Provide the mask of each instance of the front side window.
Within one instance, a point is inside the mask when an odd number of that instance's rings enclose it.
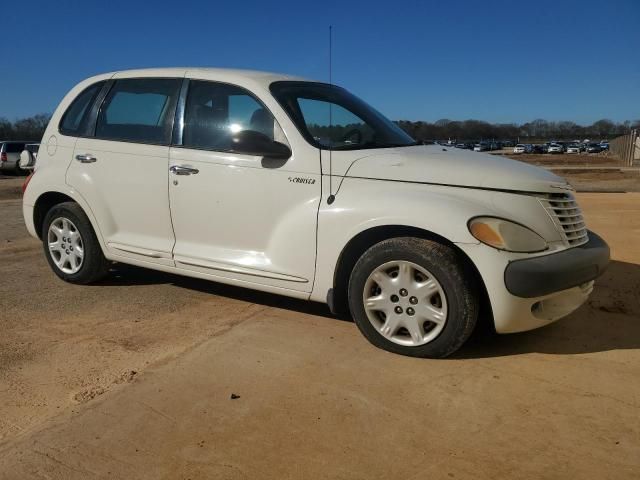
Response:
[[[238,134],[246,131],[257,132],[265,135],[268,139],[286,143],[283,133],[274,117],[265,106],[245,89],[232,85],[207,81],[191,80],[189,86],[185,109],[183,140],[183,147],[221,151],[235,151],[234,144]]]
[[[152,144],[168,145],[170,142],[176,103],[182,79],[165,79],[143,78],[117,80],[107,96],[98,115],[95,137],[103,139],[118,140]]]
[[[72,136],[78,136],[82,134],[83,121],[87,118],[90,108],[105,82],[99,82],[88,87],[78,95],[65,112],[60,123],[60,134]]]
[[[333,85],[310,82],[279,81],[271,84],[270,89],[274,96],[286,111],[302,134],[310,143],[322,149],[341,150],[354,150],[358,149],[396,147],[415,145],[415,141],[399,127],[367,104],[342,88]]]

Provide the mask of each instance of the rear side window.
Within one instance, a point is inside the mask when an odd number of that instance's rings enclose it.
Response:
[[[153,144],[168,145],[170,142],[176,103],[182,79],[163,79],[145,78],[143,79],[125,79],[116,81],[101,107],[97,120],[95,137],[104,139]]]
[[[191,80],[186,101],[183,140],[183,147],[224,151],[234,150],[234,137],[237,133],[248,130],[262,133],[272,140],[287,143],[286,138],[275,118],[263,104],[245,89],[232,85],[205,81]]]
[[[97,95],[100,91],[105,82],[100,82],[90,86],[80,93],[67,109],[62,118],[59,130],[63,135],[76,136],[80,135],[85,121],[91,108],[90,108]]]

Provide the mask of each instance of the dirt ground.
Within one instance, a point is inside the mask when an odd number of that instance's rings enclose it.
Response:
[[[551,170],[558,175],[567,179],[578,192],[607,192],[611,193],[634,192],[640,192],[640,169],[632,169],[624,170],[612,168],[596,170],[592,169],[568,168],[560,168],[554,167]]]
[[[288,479],[312,478],[369,479],[640,478],[640,193],[579,193],[589,226],[611,243],[613,263],[598,281],[590,301],[569,317],[545,328],[521,334],[501,336],[478,332],[454,358],[438,361],[406,358],[384,352],[369,345],[351,322],[333,318],[325,306],[121,265],[99,286],[72,286],[57,279],[46,264],[40,244],[26,235],[16,188],[23,179],[0,179],[0,470],[0,478]]]
[[[592,166],[611,166],[609,167],[621,166],[620,160],[609,152],[569,154],[568,153],[552,154],[535,154],[531,153],[527,154],[514,154],[512,149],[504,149],[488,153],[496,155],[502,155],[525,162],[543,166],[581,166],[585,167]]]
[[[506,156],[513,159],[550,169],[556,174],[565,178],[580,192],[640,192],[640,167],[629,168],[622,165],[619,160],[608,152],[604,152],[597,154],[513,154],[511,150],[504,150],[493,154]]]

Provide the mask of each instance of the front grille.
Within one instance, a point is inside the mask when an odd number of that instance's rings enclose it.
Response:
[[[552,218],[558,229],[563,234],[563,238],[566,244],[571,247],[581,245],[588,242],[588,236],[586,227],[582,213],[572,193],[553,193],[539,199],[542,204]]]

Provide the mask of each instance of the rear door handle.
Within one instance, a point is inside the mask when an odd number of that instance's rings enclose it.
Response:
[[[195,168],[179,165],[174,165],[169,168],[170,172],[176,175],[187,175],[198,174],[199,170]]]
[[[75,156],[76,160],[82,163],[93,163],[97,161],[97,158],[90,154],[79,154]]]

